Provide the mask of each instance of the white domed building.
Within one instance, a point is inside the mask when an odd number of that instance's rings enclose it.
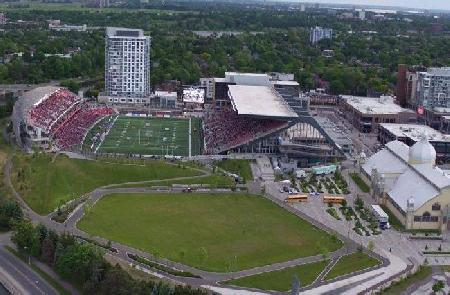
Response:
[[[373,172],[377,173],[377,179],[381,178],[383,187],[379,202],[385,205],[402,223],[406,229],[434,229],[445,230],[450,229],[450,188],[450,177],[447,173],[436,166],[436,152],[433,146],[429,143],[424,133],[419,141],[410,147],[399,141],[392,141],[386,144],[384,148],[369,158],[361,167],[367,179],[375,179]]]

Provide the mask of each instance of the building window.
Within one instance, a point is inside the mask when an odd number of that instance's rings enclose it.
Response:
[[[421,216],[414,216],[414,221],[417,222],[438,222],[439,218],[438,216],[431,216],[431,214],[427,211]]]
[[[432,210],[434,211],[438,211],[441,210],[441,205],[438,203],[434,203],[432,206]]]

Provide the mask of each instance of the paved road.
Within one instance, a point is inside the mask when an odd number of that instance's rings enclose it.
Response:
[[[181,264],[170,261],[162,258],[158,258],[158,262],[174,267],[181,270],[190,272],[200,276],[203,278],[203,282],[214,283],[220,281],[271,271],[302,264],[316,262],[323,259],[321,255],[316,255],[273,264],[236,272],[222,273],[217,273],[204,271]],[[108,189],[98,189],[91,192],[89,197],[92,203],[94,204],[104,196],[114,193],[142,193],[155,192],[155,190],[144,188],[112,188]],[[84,237],[89,237],[86,233],[76,228],[76,224],[84,216],[84,207],[79,205],[73,212],[70,217],[66,220],[65,225],[66,230],[75,233]],[[118,256],[124,259],[128,260],[126,253],[132,253],[152,260],[156,260],[151,254],[117,243],[112,243],[112,246],[119,250]],[[330,258],[334,259],[346,253],[347,249],[346,248],[342,248],[330,254]],[[90,237],[90,238],[102,243],[106,243],[108,241],[99,237]],[[356,250],[356,245],[353,245],[352,250]]]
[[[321,260],[322,256],[312,256],[255,268],[238,272],[222,273],[207,272],[161,258],[157,259],[158,262],[173,268],[193,273],[202,277],[201,279],[180,277],[177,277],[158,272],[160,274],[176,282],[197,286],[218,286],[217,282],[225,280],[267,272]],[[49,228],[60,233],[65,232],[91,239],[101,243],[106,244],[108,241],[100,237],[91,237],[86,233],[76,228],[77,221],[82,218],[84,211],[84,207],[79,205],[64,224],[57,223],[44,216],[40,216],[30,209],[20,196],[14,189],[11,182],[10,172],[12,163],[8,160],[5,166],[5,182],[11,189],[13,193],[21,204],[27,216],[37,222],[41,222]],[[148,188],[117,188],[110,187],[106,188],[99,188],[90,193],[89,197],[94,203],[107,194],[124,192],[129,193],[152,192],[156,191]],[[110,253],[113,255],[128,262],[134,262],[127,255],[128,252],[154,260],[156,259],[150,254],[118,243],[113,242],[112,246],[118,250],[118,253]],[[269,192],[269,199],[294,214],[310,222],[325,231],[332,232],[328,227],[298,210],[288,205],[276,198],[271,197]],[[333,232],[343,241],[347,243],[348,246],[330,254],[332,262],[347,251],[351,252],[355,251],[357,244],[338,232]],[[330,290],[337,282],[330,284],[318,280],[314,285],[308,288],[314,295],[314,290],[320,290],[320,287],[325,284],[324,290]],[[359,280],[355,280],[351,277],[339,282],[340,287],[350,288]],[[384,265],[388,265],[389,261],[383,257],[375,255],[382,261]],[[359,277],[361,282],[367,280],[367,274],[363,278]],[[364,283],[364,287],[369,286]],[[386,276],[379,276],[383,278]]]
[[[9,285],[15,292],[19,292],[19,294],[46,294],[50,295],[55,294],[59,294],[56,290],[37,274],[27,265],[10,253],[2,246],[0,246],[0,281],[8,288]]]

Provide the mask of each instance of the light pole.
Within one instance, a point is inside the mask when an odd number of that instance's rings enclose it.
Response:
[[[31,259],[30,255],[27,250],[28,250],[28,248],[26,245],[24,248],[25,251],[28,255],[28,263],[31,267]]]

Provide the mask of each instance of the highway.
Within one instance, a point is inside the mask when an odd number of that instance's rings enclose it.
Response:
[[[44,294],[55,295],[59,294],[56,290],[37,274],[26,264],[9,252],[2,246],[0,246],[0,282],[14,294],[29,294],[35,295]]]

